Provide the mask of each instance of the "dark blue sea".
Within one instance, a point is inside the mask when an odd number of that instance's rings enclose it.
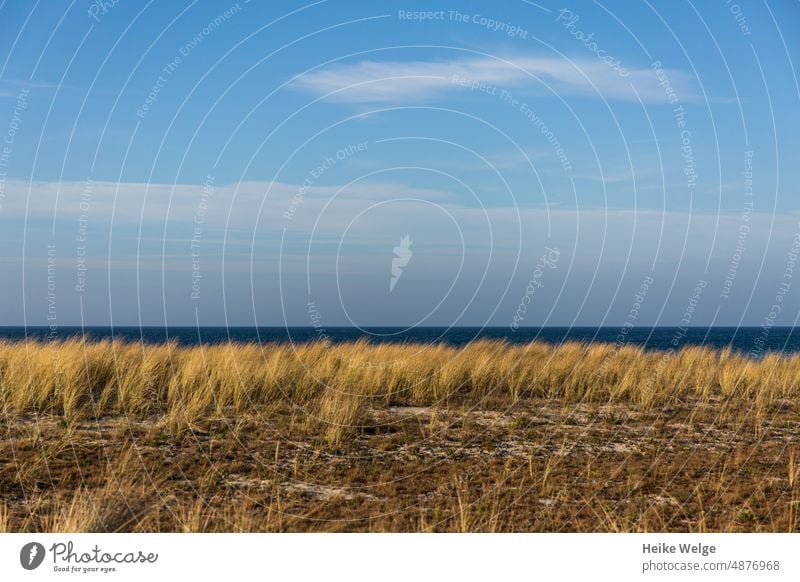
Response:
[[[529,342],[536,340],[556,344],[570,340],[589,342],[618,342],[643,346],[647,349],[662,350],[689,345],[704,345],[716,348],[730,346],[736,351],[758,355],[768,351],[792,353],[800,351],[800,328],[780,327],[767,328],[755,327],[717,327],[709,328],[639,327],[627,328],[626,333],[619,327],[565,327],[523,328],[513,331],[506,327],[501,328],[455,327],[447,328],[423,327],[410,329],[381,327],[359,329],[350,327],[328,327],[324,329],[309,327],[199,327],[94,327],[82,328],[60,327],[55,336],[60,339],[84,335],[91,339],[112,338],[149,343],[156,343],[172,340],[188,345],[234,342],[306,342],[325,338],[335,343],[352,341],[362,338],[375,342],[416,342],[431,343],[444,342],[458,347],[478,339],[500,339],[515,343]],[[31,339],[47,339],[51,329],[44,327],[0,327],[0,339],[12,340]]]

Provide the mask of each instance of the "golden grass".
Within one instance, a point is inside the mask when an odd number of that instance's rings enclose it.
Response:
[[[728,350],[692,347],[675,352],[648,352],[638,347],[572,343],[560,345],[479,341],[464,347],[412,344],[233,344],[193,347],[71,340],[60,342],[0,342],[0,501],[0,531],[797,531],[800,526],[800,472],[797,414],[800,356],[769,355],[756,361]]]
[[[676,352],[647,352],[638,347],[572,343],[556,346],[540,343],[517,345],[493,341],[478,341],[460,349],[443,345],[350,343],[331,346],[323,343],[254,345],[247,344],[183,347],[176,344],[150,345],[109,341],[89,342],[70,340],[51,344],[0,342],[0,407],[8,414],[31,412],[63,415],[67,420],[108,415],[163,415],[174,428],[189,427],[208,415],[234,414],[279,402],[291,402],[330,427],[329,439],[337,442],[358,419],[366,404],[433,405],[457,400],[478,403],[508,403],[527,398],[559,399],[568,402],[629,402],[650,408],[688,398],[706,402],[712,399],[749,401],[758,415],[776,401],[797,396],[800,383],[800,356],[769,355],[757,361],[730,351],[691,346]]]

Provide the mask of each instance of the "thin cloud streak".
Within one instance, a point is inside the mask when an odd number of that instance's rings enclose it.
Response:
[[[473,82],[511,92],[552,95],[548,87],[558,94],[573,95],[591,95],[611,100],[637,100],[636,92],[644,102],[667,103],[668,97],[651,68],[630,68],[628,75],[624,77],[611,70],[600,60],[527,57],[515,57],[510,59],[482,58],[430,61],[362,61],[354,63],[334,65],[298,76],[292,83],[293,88],[319,96],[328,95],[332,101],[355,103],[379,103],[383,104],[434,100],[458,90],[467,91]],[[673,89],[685,100],[697,99],[692,76],[677,70],[665,70]]]

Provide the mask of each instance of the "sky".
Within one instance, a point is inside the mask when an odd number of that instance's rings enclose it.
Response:
[[[475,326],[794,325],[800,312],[800,164],[800,85],[795,64],[800,64],[800,3],[795,1],[487,2],[162,2],[41,0],[0,4],[0,325]]]

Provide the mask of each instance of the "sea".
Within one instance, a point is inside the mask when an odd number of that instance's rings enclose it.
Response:
[[[504,340],[513,343],[537,341],[559,344],[566,341],[595,342],[606,342],[629,345],[639,345],[649,350],[668,350],[690,345],[702,345],[715,348],[731,347],[735,351],[758,357],[768,352],[800,353],[800,328],[784,327],[626,327],[521,327],[515,330],[505,327],[368,327],[364,328],[344,327],[129,327],[60,327],[54,332],[48,327],[0,327],[0,340],[18,341],[26,338],[42,340],[81,337],[89,339],[115,339],[149,343],[173,341],[186,345],[215,344],[230,342],[292,342],[301,343],[324,339],[333,343],[351,342],[362,338],[374,343],[388,342],[397,343],[407,342],[440,343],[461,346],[480,339]]]

